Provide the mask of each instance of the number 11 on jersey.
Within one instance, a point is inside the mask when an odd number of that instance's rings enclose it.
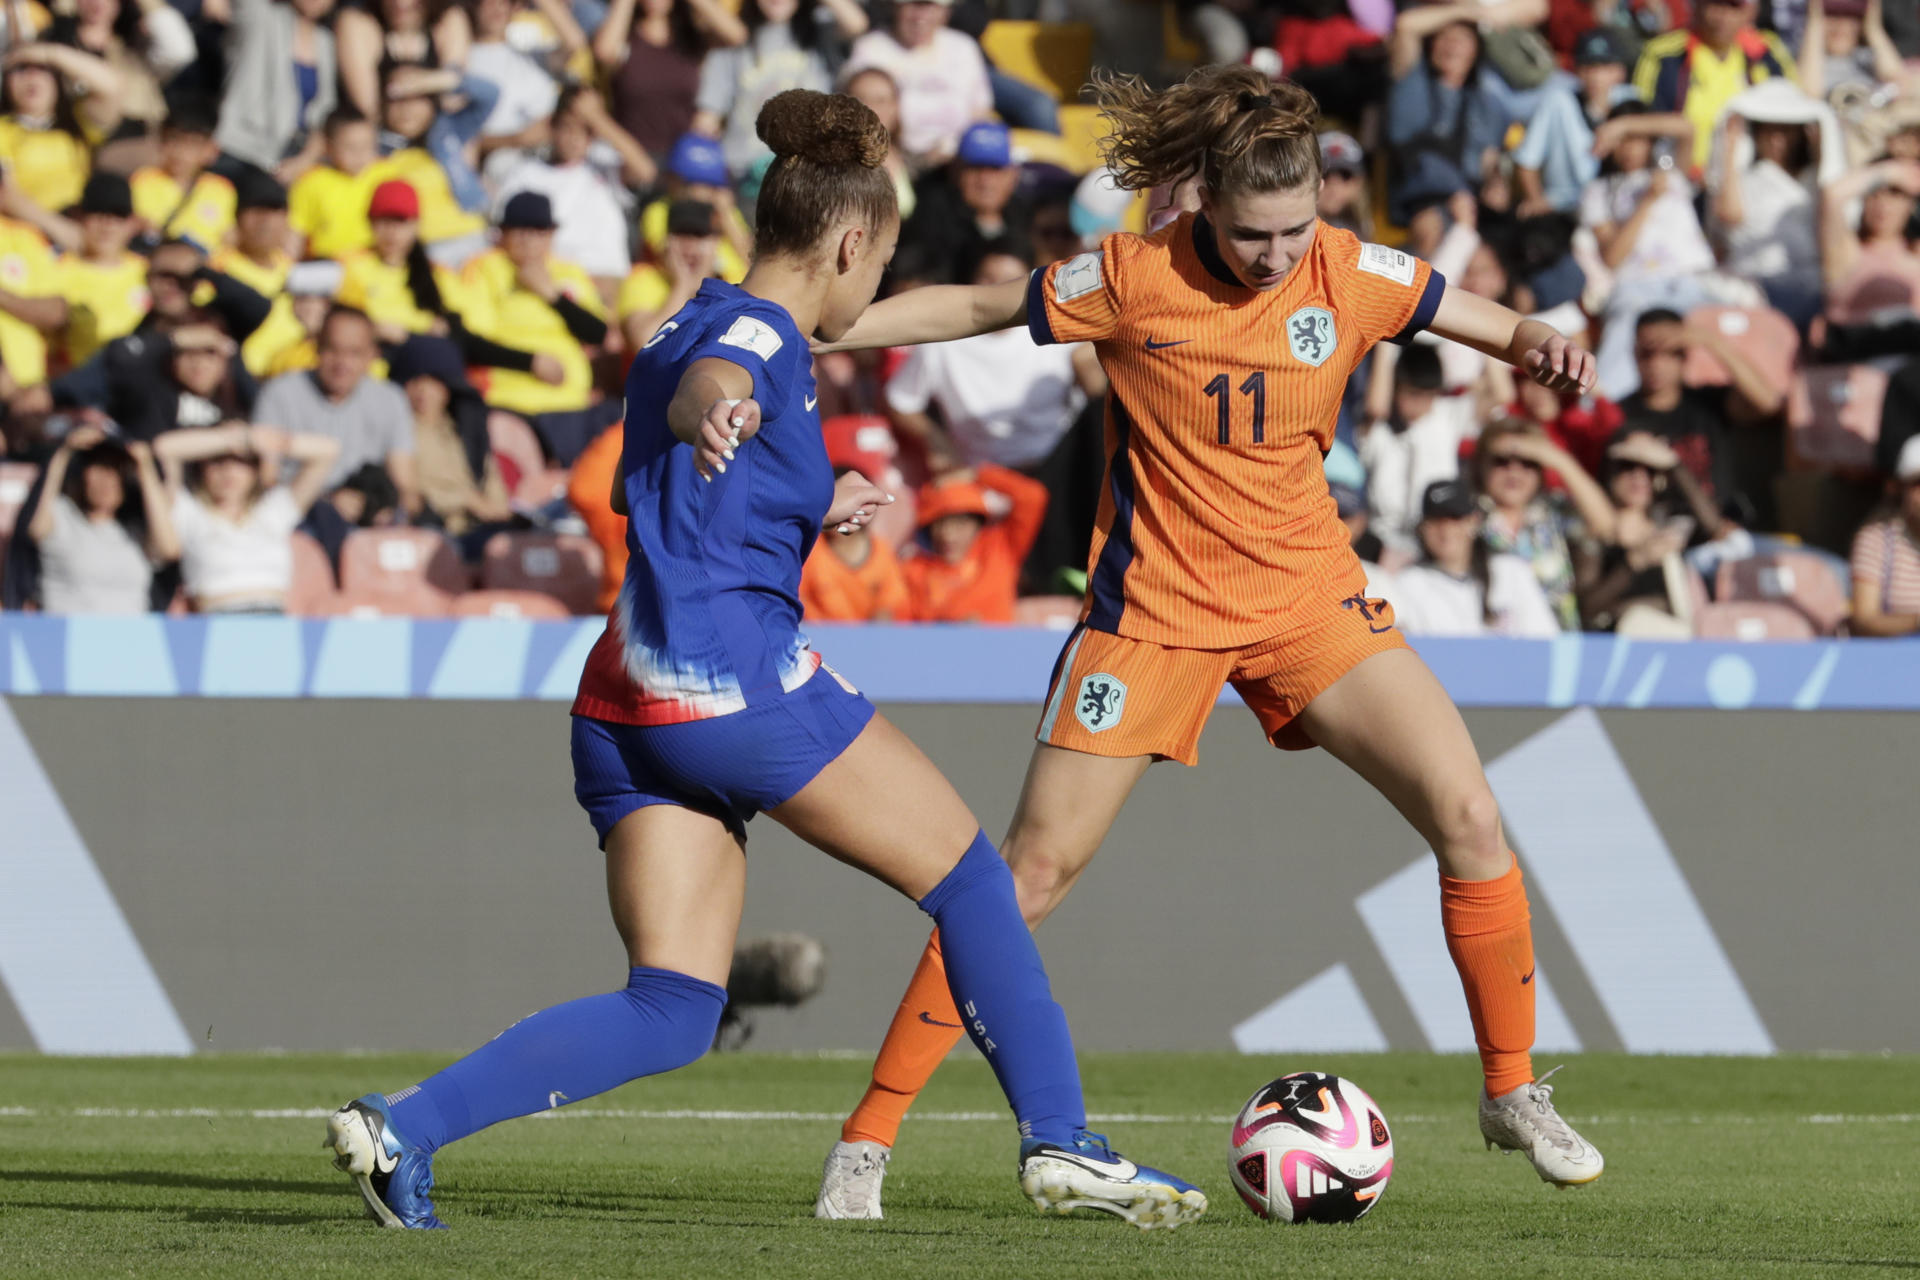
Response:
[[[1216,398],[1217,438],[1219,445],[1232,444],[1233,405],[1230,378],[1226,373],[1217,375],[1204,386],[1205,395]],[[1266,396],[1264,370],[1255,370],[1238,387],[1239,394],[1252,398],[1252,445],[1264,444],[1264,427]]]

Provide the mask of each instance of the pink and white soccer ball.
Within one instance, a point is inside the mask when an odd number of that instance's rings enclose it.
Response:
[[[1377,1104],[1354,1083],[1330,1074],[1302,1070],[1279,1078],[1257,1090],[1235,1119],[1231,1135],[1230,1174],[1235,1188],[1254,1213],[1274,1221],[1352,1222],[1371,1210],[1385,1191],[1393,1166],[1393,1143],[1384,1116]]]

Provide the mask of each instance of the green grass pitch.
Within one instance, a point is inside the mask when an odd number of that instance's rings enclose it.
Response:
[[[1141,1233],[1110,1219],[1040,1219],[1017,1192],[1012,1127],[983,1063],[949,1062],[905,1127],[886,1189],[886,1222],[825,1224],[810,1217],[820,1160],[865,1078],[863,1060],[725,1055],[551,1115],[498,1126],[441,1154],[436,1196],[450,1233],[379,1232],[321,1151],[321,1111],[370,1088],[399,1088],[440,1064],[421,1056],[212,1056],[172,1062],[0,1057],[0,1277],[212,1276],[1027,1277],[1689,1277],[1920,1275],[1920,1059],[1863,1057],[1750,1060],[1577,1057],[1557,1079],[1559,1103],[1608,1156],[1606,1177],[1578,1192],[1547,1188],[1520,1159],[1482,1150],[1471,1106],[1478,1076],[1470,1059],[1411,1054],[1264,1059],[1227,1055],[1090,1055],[1084,1065],[1089,1103],[1122,1151],[1193,1178],[1213,1200],[1209,1218],[1179,1233]],[[1271,1075],[1308,1066],[1349,1075],[1379,1100],[1396,1134],[1397,1172],[1378,1209],[1356,1226],[1264,1225],[1241,1206],[1225,1175],[1226,1116]]]

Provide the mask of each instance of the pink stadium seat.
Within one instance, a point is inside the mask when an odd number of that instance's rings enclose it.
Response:
[[[0,535],[11,534],[20,511],[40,470],[35,464],[19,462],[0,462]]]
[[[332,566],[322,546],[306,533],[296,532],[291,537],[293,560],[292,578],[286,600],[287,613],[298,616],[328,616],[337,611],[338,594]]]
[[[493,411],[488,418],[489,446],[501,466],[504,481],[509,491],[515,491],[522,480],[546,468],[545,453],[537,435],[526,421],[516,415],[502,411]]]
[[[1016,601],[1013,614],[1013,623],[1020,626],[1041,627],[1057,630],[1069,630],[1078,622],[1082,608],[1082,598],[1075,596],[1052,595],[1025,597]]]
[[[341,551],[341,611],[359,615],[371,613],[425,617],[444,616],[451,606],[452,598],[470,587],[470,576],[451,543],[440,533],[419,528],[357,529],[346,538]]]
[[[1787,392],[1801,343],[1791,320],[1771,308],[1742,308],[1719,306],[1705,306],[1694,309],[1686,318],[1688,323],[1712,328],[1770,379],[1777,390]],[[1726,386],[1732,379],[1727,367],[1697,344],[1688,351],[1684,377],[1690,386]]]
[[[1793,377],[1788,402],[1789,445],[1794,457],[1804,463],[1862,469],[1871,468],[1889,376],[1873,364],[1810,366]]]
[[[558,601],[570,614],[595,614],[603,561],[599,547],[589,538],[572,535],[500,533],[487,542],[481,568],[481,586],[485,589],[542,593]]]
[[[1695,634],[1702,638],[1742,641],[1772,641],[1812,639],[1814,635],[1813,626],[1800,611],[1786,604],[1768,601],[1737,601],[1709,604],[1697,612],[1695,619]]]
[[[552,596],[540,592],[509,590],[483,590],[469,592],[455,598],[451,614],[457,617],[483,617],[521,619],[564,619],[570,616],[565,606]]]
[[[1801,613],[1819,635],[1834,635],[1851,612],[1847,586],[1838,580],[1825,560],[1804,552],[1788,551],[1721,563],[1717,575],[1717,597],[1724,602],[1771,602],[1783,604]]]

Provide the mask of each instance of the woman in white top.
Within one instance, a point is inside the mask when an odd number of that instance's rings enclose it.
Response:
[[[140,441],[124,447],[108,439],[102,428],[88,423],[69,430],[48,463],[40,501],[26,530],[40,551],[40,605],[49,614],[134,614],[148,612],[154,569],[179,555],[165,494],[149,447]]]
[[[1515,555],[1491,552],[1480,536],[1482,514],[1468,483],[1459,479],[1434,482],[1424,493],[1418,534],[1425,558],[1379,584],[1394,607],[1396,622],[1408,635],[1546,637],[1560,634],[1560,627],[1531,566]]]
[[[1716,234],[1725,246],[1725,270],[1761,285],[1770,303],[1803,329],[1821,309],[1822,283],[1818,233],[1813,128],[1804,124],[1747,120],[1736,112],[1727,114],[1724,139],[1718,153],[1719,179],[1711,206]],[[1742,139],[1752,138],[1751,159],[1742,164]]]
[[[329,437],[231,421],[218,427],[167,432],[155,442],[154,451],[165,470],[173,524],[178,536],[183,584],[195,610],[204,613],[283,613],[292,573],[291,535],[322,492],[340,446]],[[283,459],[298,466],[290,482],[272,483]]]

